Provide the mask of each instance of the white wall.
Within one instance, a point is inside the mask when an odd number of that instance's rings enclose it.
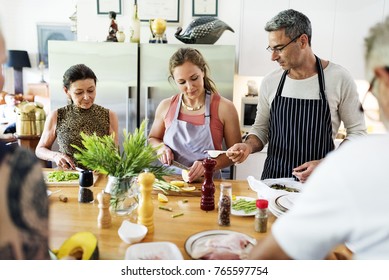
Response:
[[[69,17],[74,13],[77,4],[77,25],[78,31],[77,37],[79,41],[104,41],[108,33],[108,29],[110,22],[108,15],[101,15],[97,14],[97,0],[0,0],[0,20],[6,43],[7,49],[15,49],[28,51],[30,57],[32,68],[25,68],[23,74],[24,89],[27,83],[32,83],[39,82],[41,78],[41,73],[37,67],[39,63],[37,24],[71,24]],[[241,1],[231,0],[218,0],[218,18],[226,22],[235,32],[226,31],[215,44],[226,45],[233,45],[238,46],[239,36],[240,24],[240,11]],[[166,34],[167,34],[168,43],[177,44],[182,43],[174,37],[177,27],[181,26],[184,30],[194,18],[192,16],[192,0],[180,0],[180,23],[168,23]],[[133,11],[133,0],[121,0],[122,4],[122,14],[117,16],[118,27],[122,27],[126,35],[126,41],[129,40],[130,21]],[[148,43],[150,32],[149,26],[147,22],[141,22],[141,43]],[[7,70],[5,74],[6,82],[4,89],[9,92],[13,91],[13,75]],[[45,70],[45,80],[49,82],[48,70]],[[231,10],[237,16],[231,17]],[[137,0],[140,5],[142,0]],[[237,46],[236,51],[238,55],[238,47]]]
[[[16,49],[27,50],[30,56],[32,67],[37,67],[38,63],[37,23],[44,23],[51,24],[55,23],[70,24],[70,17],[73,13],[77,3],[78,29],[78,41],[104,41],[108,33],[108,29],[110,22],[108,15],[97,15],[97,0],[0,0],[0,15],[3,31],[7,44],[7,49]],[[240,24],[240,1],[232,0],[218,0],[218,18],[224,21],[234,29],[235,33],[226,31],[216,43],[226,45],[238,45]],[[193,19],[192,14],[192,0],[180,0],[180,9],[181,11],[179,23],[168,23],[167,34],[169,43],[182,43],[173,36],[177,28],[180,25],[184,30]],[[128,41],[130,26],[130,19],[132,15],[133,5],[133,0],[122,0],[122,14],[117,16],[118,27],[123,26]],[[147,43],[150,35],[148,23],[142,21],[141,34],[141,43]],[[231,17],[231,11],[236,12],[236,17]],[[141,0],[138,1],[141,6]]]

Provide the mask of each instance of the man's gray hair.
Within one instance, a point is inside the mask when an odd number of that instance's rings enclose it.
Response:
[[[269,32],[273,31],[277,31],[285,28],[285,35],[292,39],[300,35],[305,34],[308,36],[308,42],[311,46],[311,40],[312,32],[311,23],[308,17],[303,14],[302,13],[292,9],[288,9],[280,12],[269,21],[265,24],[265,31]]]
[[[382,22],[380,22],[371,28],[368,35],[365,39],[365,66],[366,76],[367,80],[371,80],[374,74],[374,68],[378,67],[389,66],[389,16]]]

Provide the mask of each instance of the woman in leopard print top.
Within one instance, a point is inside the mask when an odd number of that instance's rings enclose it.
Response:
[[[118,143],[118,119],[116,113],[99,105],[94,104],[96,93],[96,83],[97,79],[94,73],[90,68],[83,64],[77,64],[69,68],[65,73],[63,77],[63,84],[64,90],[71,104],[54,111],[50,114],[46,121],[44,130],[36,149],[36,156],[41,159],[55,162],[58,167],[64,169],[73,169],[77,166],[82,168],[84,167],[76,162],[73,156],[75,150],[70,144],[74,144],[82,147],[80,132],[91,134],[95,133],[99,136],[114,134],[116,143]],[[59,151],[52,151],[51,149],[56,138],[59,146]]]

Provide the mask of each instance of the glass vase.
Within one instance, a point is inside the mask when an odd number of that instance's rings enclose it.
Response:
[[[110,209],[114,214],[122,216],[125,215],[129,215],[134,212],[138,206],[139,202],[139,186],[137,182],[136,178],[132,178],[128,177],[120,178],[108,175],[108,181],[105,190],[105,192],[111,193]]]

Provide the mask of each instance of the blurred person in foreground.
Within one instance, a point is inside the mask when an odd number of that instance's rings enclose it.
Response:
[[[352,251],[354,259],[389,259],[389,192],[387,176],[387,162],[389,158],[389,134],[362,137],[349,143],[334,153],[329,154],[315,170],[307,181],[303,192],[290,210],[275,221],[271,229],[271,233],[263,239],[252,249],[249,255],[249,259],[322,259],[337,245],[344,244]],[[365,40],[366,77],[371,81],[368,94],[372,94],[378,99],[381,121],[389,131],[389,16],[385,21],[379,23],[372,27],[368,36]],[[220,259],[233,256],[214,255],[208,258]]]
[[[241,152],[239,153],[228,153],[230,159],[237,163],[243,162],[249,154],[261,151],[268,142],[267,157],[261,179],[290,177],[294,176],[302,182],[306,180],[314,169],[327,154],[334,149],[334,141],[342,120],[347,133],[346,140],[350,140],[366,134],[366,128],[363,114],[358,109],[360,105],[359,96],[354,80],[346,69],[334,63],[320,58],[315,55],[311,47],[312,28],[309,18],[297,11],[290,9],[279,13],[266,24],[265,29],[268,33],[269,43],[267,49],[271,54],[271,59],[279,64],[280,68],[266,75],[261,84],[256,119],[244,143],[238,144],[228,150]]]
[[[53,161],[61,169],[75,169],[77,167],[84,168],[82,165],[78,164],[74,158],[75,149],[70,145],[73,144],[83,148],[80,132],[88,134],[96,133],[97,136],[101,136],[115,134],[115,141],[118,145],[118,119],[116,113],[108,109],[93,103],[96,96],[96,86],[97,78],[94,72],[87,66],[83,64],[77,64],[72,66],[64,73],[63,80],[63,89],[68,98],[70,104],[53,111],[46,120],[44,130],[35,151],[38,158],[49,161]],[[59,151],[52,151],[51,149],[56,138],[59,146]]]
[[[40,259],[49,259],[48,234],[48,200],[46,190],[47,188],[44,182],[42,173],[41,166],[36,157],[28,150],[21,147],[12,148],[12,146],[7,145],[0,141],[0,247],[0,260],[6,260],[23,259],[27,260]],[[0,27],[0,65],[6,63],[6,54],[5,43]],[[0,92],[4,83],[4,78],[0,70]]]
[[[155,147],[161,145],[158,151],[160,161],[164,164],[171,165],[174,160],[191,168],[188,174],[190,183],[204,175],[204,168],[201,161],[208,156],[204,150],[223,150],[223,140],[227,148],[241,141],[241,136],[238,116],[234,103],[220,95],[209,75],[210,69],[202,54],[195,48],[180,48],[171,57],[169,63],[170,78],[174,81],[180,92],[172,97],[163,100],[157,108],[154,121],[149,134],[149,142]],[[223,153],[215,159],[217,163],[215,167],[215,178],[221,178],[220,170],[234,163]],[[181,170],[176,169],[177,174],[181,174]]]

